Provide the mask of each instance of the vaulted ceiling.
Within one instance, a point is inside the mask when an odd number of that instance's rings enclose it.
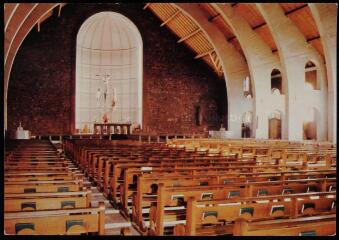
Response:
[[[16,54],[23,41],[32,28],[36,26],[39,32],[46,19],[54,14],[62,17],[62,9],[66,3],[6,3],[4,6],[5,43],[4,41],[4,84],[5,96],[7,96],[7,90],[9,77],[12,65]],[[153,12],[162,22],[159,27],[168,27],[172,32],[178,36],[178,44],[185,44],[196,53],[195,59],[201,59],[214,69],[217,74],[222,75],[223,73],[220,60],[215,50],[202,29],[185,13],[174,3],[146,3],[142,9]],[[324,52],[319,33],[311,12],[307,3],[279,3],[280,6],[288,18],[290,18],[304,36],[306,41],[311,45],[324,57]],[[255,32],[259,34],[264,41],[271,49],[273,53],[279,54],[277,47],[267,24],[254,3],[225,3],[230,5],[236,12],[244,18]],[[245,58],[242,48],[235,34],[225,20],[214,8],[210,3],[198,3],[199,7],[204,13],[209,22],[217,26],[225,37],[225,41],[232,43],[236,50]]]

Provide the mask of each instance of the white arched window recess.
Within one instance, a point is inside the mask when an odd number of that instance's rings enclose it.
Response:
[[[319,84],[317,78],[318,78],[317,73],[317,67],[312,61],[308,61],[305,66],[305,80],[306,88],[313,90],[318,90],[320,89]]]
[[[93,132],[93,124],[105,122],[118,123],[131,123],[133,127],[142,126],[142,57],[143,47],[141,35],[136,26],[126,17],[118,13],[112,12],[100,12],[90,17],[84,22],[80,28],[77,36],[76,51],[76,101],[75,128],[82,132]]]
[[[271,90],[273,95],[280,95],[281,93],[279,89],[278,88],[274,88]]]
[[[273,69],[271,73],[271,90],[272,94],[281,94],[282,90],[282,77],[281,72],[277,69]]]
[[[251,99],[252,98],[251,89],[250,82],[250,78],[247,76],[248,77],[244,78],[243,83],[243,90],[245,98]]]

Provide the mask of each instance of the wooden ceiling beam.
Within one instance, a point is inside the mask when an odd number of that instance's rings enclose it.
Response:
[[[230,42],[237,37],[233,36],[229,38],[228,37],[227,41]]]
[[[314,40],[320,39],[320,38],[319,34],[318,36],[311,38],[310,38],[305,41],[310,42]]]
[[[205,52],[201,53],[196,56],[195,55],[195,59],[198,59],[207,55],[215,51],[213,50],[215,49],[210,49],[212,50],[209,50]]]
[[[38,21],[37,26],[38,32],[40,32],[41,28],[41,23],[43,22],[53,15],[53,9],[52,9],[49,11],[41,17]]]
[[[303,4],[305,5],[302,5],[296,8],[289,11],[285,12],[285,15],[288,15],[295,12],[300,10],[308,6],[308,4]]]
[[[201,29],[199,28],[197,29],[196,30],[181,38],[176,42],[179,43],[180,43],[188,39],[201,31]]]
[[[217,72],[219,72],[221,67],[220,64],[219,57],[218,59],[217,55],[215,55],[215,59],[212,55],[212,53],[209,53],[210,58]]]
[[[5,33],[7,28],[7,27],[10,21],[19,5],[19,4],[8,3],[4,3],[4,17]]]
[[[58,12],[58,17],[62,16],[61,15],[61,10],[64,5],[65,5],[67,4],[63,3],[59,5]]]
[[[144,11],[147,7],[149,7],[151,3],[149,3],[145,4],[145,6],[143,8]]]
[[[217,14],[208,18],[208,21],[211,22],[216,18],[220,16],[220,13]]]
[[[180,13],[180,10],[177,10],[177,11],[164,21],[160,26],[161,27],[163,27],[165,25],[175,17],[176,17],[177,14]]]
[[[253,27],[252,29],[255,30],[258,28],[259,28],[266,25],[266,22],[264,22],[258,25]]]

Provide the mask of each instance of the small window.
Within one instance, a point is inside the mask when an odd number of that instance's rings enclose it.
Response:
[[[245,97],[250,99],[251,97],[252,99],[251,90],[250,78],[247,76],[243,81],[243,87],[244,95]]]
[[[311,88],[313,90],[319,90],[318,84],[317,81],[317,68],[315,64],[311,61],[308,61],[305,66],[305,83],[307,88]]]
[[[277,94],[282,92],[282,77],[281,72],[277,69],[273,69],[271,73],[271,88],[272,94]]]

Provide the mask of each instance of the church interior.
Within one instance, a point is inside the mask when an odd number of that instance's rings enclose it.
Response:
[[[334,3],[136,3],[121,2],[117,3],[4,3],[4,134],[3,193],[4,235],[104,235],[127,236],[336,236],[336,220],[337,46],[337,19],[338,5]]]

